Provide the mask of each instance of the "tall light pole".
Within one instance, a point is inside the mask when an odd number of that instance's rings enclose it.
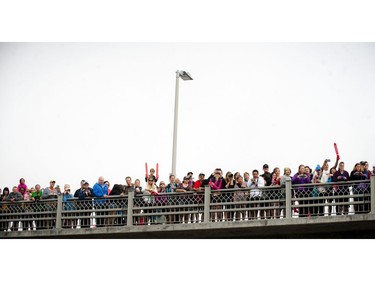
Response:
[[[177,143],[177,137],[178,117],[178,109],[179,89],[179,78],[186,81],[187,80],[193,80],[193,79],[189,73],[185,71],[181,71],[177,70],[176,73],[176,79],[175,98],[174,119],[173,141],[172,162],[172,174],[176,176],[176,163]]]

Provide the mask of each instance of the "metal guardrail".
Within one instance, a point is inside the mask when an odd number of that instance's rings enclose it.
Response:
[[[111,196],[104,198],[93,198],[88,200],[70,199],[63,203],[61,195],[56,199],[41,200],[37,201],[0,202],[0,231],[30,231],[42,229],[81,228],[133,226],[160,224],[211,223],[225,221],[243,221],[265,219],[274,219],[325,216],[348,215],[367,213],[375,214],[375,176],[371,176],[372,180],[317,184],[292,185],[291,181],[287,181],[285,186],[279,186],[263,187],[256,190],[250,188],[226,189],[211,191],[209,187],[205,187],[204,191],[180,193],[166,193],[155,195],[135,195],[132,191],[126,196]]]

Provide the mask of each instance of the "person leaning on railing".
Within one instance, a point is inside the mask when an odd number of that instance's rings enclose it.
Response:
[[[263,217],[261,212],[257,208],[261,207],[260,206],[260,202],[262,199],[262,189],[265,185],[265,182],[262,176],[261,178],[259,175],[258,169],[257,171],[256,169],[252,171],[253,178],[249,181],[247,185],[250,189],[250,207],[254,210],[250,210],[248,214],[249,214],[249,220],[257,219],[258,213],[259,211],[260,215],[260,219],[265,218]]]
[[[45,223],[44,227],[48,229],[53,227],[55,225],[54,222],[54,213],[56,210],[57,205],[55,200],[50,200],[50,202],[46,202],[45,205],[45,210],[51,213],[44,216],[47,218],[53,218],[51,219],[45,219]],[[57,199],[57,195],[61,195],[61,192],[57,185],[55,189],[55,180],[51,180],[50,182],[50,186],[45,188],[44,188],[43,192],[42,199]]]
[[[349,203],[349,198],[340,198],[340,197],[341,196],[345,196],[350,194],[349,187],[347,184],[338,184],[335,193],[339,196],[339,198],[335,199],[335,200],[338,204],[337,203],[336,215],[339,215],[344,214],[342,215],[348,214],[349,205],[345,203]],[[347,182],[349,179],[349,174],[344,168],[344,162],[340,162],[339,164],[339,168],[335,173],[333,176],[333,182]]]
[[[313,187],[313,192],[311,193],[312,197],[316,197],[316,199],[312,202],[315,204],[324,204],[324,197],[326,193],[326,189],[325,186],[320,185]],[[322,183],[322,176],[323,174],[320,165],[317,165],[313,174],[313,183],[317,183],[318,184]],[[309,212],[311,216],[324,216],[324,205],[320,206],[310,207],[310,212]]]
[[[9,189],[8,187],[4,187],[3,192],[0,197],[0,202],[2,202],[0,205],[1,206],[0,211],[1,215],[0,226],[0,231],[7,231],[8,227],[8,222],[4,220],[8,219],[7,214],[9,211],[8,204],[6,203],[6,199],[9,194]]]
[[[64,208],[62,208],[66,211],[74,211],[75,209],[74,203],[73,200],[74,197],[73,196],[71,193],[70,185],[69,184],[65,184],[64,187],[64,191],[62,200]],[[63,228],[75,228],[77,225],[77,219],[75,218],[71,218],[67,219],[64,219],[63,222]],[[68,215],[67,216],[71,217],[76,214],[70,212],[66,214]]]
[[[175,177],[172,173],[169,177],[169,182],[167,186],[166,187],[165,192],[169,194],[170,193],[175,193],[178,185],[175,181]],[[167,205],[170,206],[169,211],[171,212],[175,212],[176,209],[172,208],[173,205],[174,207],[177,203],[176,196],[174,195],[168,195],[167,200],[168,200]],[[176,215],[168,215],[167,218],[167,224],[172,224],[176,222]]]
[[[21,220],[22,220],[22,224],[23,230],[29,230],[27,229],[33,230],[33,210],[32,208],[33,200],[30,189],[27,189],[24,198],[24,213]]]
[[[286,189],[286,184],[287,180],[292,180],[291,175],[291,169],[288,167],[284,167],[284,173],[282,177],[281,175],[280,183],[281,189],[280,194],[281,192],[280,197],[282,200],[280,203],[280,208],[284,208],[282,207],[285,206],[286,193],[285,195]],[[289,190],[291,198],[293,195],[293,190]],[[283,213],[283,216],[285,216],[285,210]],[[295,209],[297,209],[296,207]]]
[[[228,171],[226,174],[225,179],[225,183],[223,183],[223,189],[233,189],[235,185],[235,183],[234,176],[232,172]],[[225,210],[226,210],[223,215],[223,221],[229,220],[227,221],[233,221],[234,213],[233,211],[229,211],[229,210],[234,208],[234,205],[230,204],[226,204],[228,205],[225,205]],[[221,202],[232,203],[233,201],[233,192],[231,191],[229,192],[223,192],[223,201]]]
[[[204,207],[203,209],[204,203],[204,190],[205,186],[208,186],[208,181],[209,180],[205,179],[205,175],[204,173],[200,173],[198,177],[198,180],[194,182],[194,186],[193,187],[196,192],[198,192],[194,195],[195,199],[195,202],[198,206],[198,212],[196,215],[196,222],[203,222],[204,220]]]
[[[109,195],[109,210],[110,210],[108,214],[109,215],[108,224],[111,225],[121,225],[123,224],[122,219],[123,215],[123,211],[121,210],[117,211],[113,211],[110,209],[117,208],[122,208],[122,202],[118,198],[114,199],[111,199],[111,196],[116,196],[125,197],[124,187],[122,185],[118,184],[114,184],[112,189]],[[120,217],[115,218],[116,212]]]
[[[272,199],[272,195],[273,191],[269,189],[269,185],[270,187],[272,183],[272,176],[270,172],[269,173],[269,168],[268,164],[264,164],[263,167],[263,174],[259,175],[264,179],[265,185],[266,188],[265,188],[262,193],[262,201],[264,200],[268,200]],[[259,216],[263,217],[263,212],[265,213],[265,218],[271,218],[271,209],[268,208],[269,207],[271,206],[271,203],[267,202],[262,202],[261,205],[261,207],[267,208],[267,209],[261,211],[261,215]]]
[[[244,209],[246,208],[246,204],[242,204],[246,201],[246,198],[245,191],[239,190],[237,191],[235,191],[233,197],[233,202],[240,203],[238,202],[242,202],[243,203],[241,204],[236,204],[235,207],[237,209]],[[235,189],[242,189],[247,187],[246,183],[244,181],[242,176],[240,174],[238,177],[237,175],[236,182],[234,188]],[[246,211],[236,211],[235,214],[235,219],[236,221],[240,221],[242,217],[242,221],[244,221],[246,216]]]
[[[134,191],[134,199],[135,197],[134,203],[134,207],[140,207],[140,202],[141,198],[139,198],[143,193],[140,179],[136,179],[134,183],[135,190]],[[138,225],[143,224],[143,218],[141,218],[137,216],[133,216],[133,223],[134,225]],[[138,210],[134,210],[133,212],[134,214],[138,214],[142,211]]]
[[[214,203],[221,203],[221,193],[218,191],[222,188],[224,179],[222,178],[221,173],[221,169],[216,168],[218,169],[215,169],[213,174],[209,177],[209,185],[211,189],[211,202]],[[215,212],[211,212],[210,215],[210,221],[214,222],[215,220],[215,216],[217,216],[217,221],[221,221],[222,217],[222,210],[220,205],[216,205],[211,207],[211,208],[219,211]]]
[[[125,179],[126,183],[127,184],[123,185],[124,194],[127,195],[130,193],[128,192],[134,192],[135,190],[135,186],[132,182],[132,180],[130,176],[127,176]],[[127,213],[127,209],[124,209],[123,224],[126,225],[127,223],[127,219],[128,215]]]
[[[354,207],[355,213],[361,213],[368,212],[370,211],[369,206],[369,204],[364,202],[364,201],[369,200],[369,184],[365,183],[356,183],[358,184],[353,184],[352,189],[353,187],[353,195],[362,195],[359,197],[354,197],[354,203],[355,201]],[[361,163],[356,163],[353,169],[350,174],[349,180],[352,181],[361,181],[366,180],[368,179],[366,174],[364,174],[361,165]],[[363,203],[359,204],[358,203],[362,201],[362,202]]]
[[[39,214],[45,210],[44,205],[45,204],[40,203],[41,197],[42,199],[43,191],[41,190],[41,186],[38,184],[36,184],[34,189],[31,194],[32,200],[33,201],[32,206],[31,204],[34,213],[38,213],[34,215],[35,221],[35,226],[37,230],[43,228],[43,215],[41,214]]]
[[[79,203],[78,201],[78,209],[81,210],[91,210],[89,211],[82,212],[81,211],[80,216],[85,217],[80,219],[80,227],[83,228],[90,228],[90,218],[92,207],[92,198],[94,197],[93,190],[90,186],[89,188],[89,184],[86,180],[82,183],[82,187],[79,191],[78,196]]]
[[[177,187],[176,192],[181,193],[186,193],[193,190],[190,180],[187,176],[185,176],[182,183]],[[179,205],[183,205],[188,204],[192,201],[193,201],[193,195],[189,193],[190,194],[186,194],[178,196],[179,201]],[[189,215],[190,214],[187,213],[180,215],[179,222],[182,223],[188,223],[189,219]],[[192,211],[192,208],[183,208],[182,210],[186,212],[188,212]]]
[[[308,215],[308,208],[303,206],[307,204],[308,204],[308,200],[304,200],[304,198],[310,197],[309,196],[308,188],[302,185],[307,184],[311,182],[309,174],[306,174],[307,170],[306,170],[304,165],[301,164],[298,169],[298,173],[295,174],[292,178],[292,184],[295,185],[299,185],[294,189],[294,193],[295,197],[299,199],[298,202],[299,217],[307,217]]]
[[[20,211],[20,203],[16,203],[23,200],[22,194],[19,192],[18,191],[18,187],[16,186],[14,186],[12,190],[12,192],[10,192],[6,198],[6,201],[13,203],[15,203],[15,205],[13,205],[13,204],[9,206],[9,209],[11,213],[19,213]],[[18,229],[19,220],[20,216],[15,214],[12,217],[12,224],[11,231],[17,231]]]
[[[280,189],[279,189],[281,177],[280,173],[280,169],[276,166],[271,174],[271,186],[275,187],[276,185],[277,189],[270,190],[270,199],[278,200],[282,200],[282,194]],[[270,206],[274,207],[276,209],[271,210],[271,218],[280,218],[281,210],[280,206],[280,202],[281,201],[277,202],[270,203]]]
[[[155,183],[155,178],[150,176],[147,180],[147,184],[143,192],[144,195],[148,195],[143,197],[145,204],[144,214],[153,213],[154,211],[153,209],[149,209],[146,207],[150,207],[154,206],[155,199],[154,196],[158,193],[157,191],[157,187]],[[151,215],[153,216],[146,216],[144,220],[145,220],[145,224],[149,224],[147,223],[154,224],[155,222],[155,216]]]
[[[157,212],[162,213],[166,212],[165,206],[167,206],[167,200],[168,202],[166,191],[166,186],[164,181],[160,181],[160,183],[158,189],[158,193],[159,194],[155,195],[155,205],[157,206],[164,207],[156,210]],[[166,224],[166,217],[165,215],[161,215],[156,217],[156,223]]]
[[[330,162],[330,160],[329,159],[325,159],[322,166],[322,172],[321,183],[327,183],[332,182],[332,177],[336,170],[340,157],[341,156],[337,155],[336,160],[334,166],[333,165],[330,169],[328,162]],[[334,196],[334,185],[330,184],[325,186],[325,197],[330,197]],[[328,215],[332,215],[334,209],[334,205],[329,205],[328,208]],[[326,199],[327,203],[333,203],[333,199]]]
[[[107,211],[103,211],[103,209],[107,209],[107,200],[103,198],[109,197],[108,196],[108,188],[106,184],[104,184],[104,177],[100,176],[97,183],[93,186],[93,193],[94,197],[96,197],[94,200],[94,206],[96,210],[95,212],[97,216],[105,216],[109,213]],[[103,217],[101,218],[96,218],[96,227],[104,227],[106,224],[107,219]]]

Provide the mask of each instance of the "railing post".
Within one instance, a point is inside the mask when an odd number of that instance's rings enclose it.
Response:
[[[371,195],[370,201],[371,207],[370,214],[375,214],[375,175],[371,175],[370,184],[370,197]]]
[[[210,186],[205,186],[204,188],[205,192],[204,197],[204,222],[210,222],[210,198],[211,190]]]
[[[133,224],[133,214],[134,196],[134,191],[129,191],[128,194],[128,202],[127,219],[127,226],[132,226]]]
[[[62,227],[62,207],[63,203],[62,201],[63,195],[61,194],[57,196],[57,202],[56,219],[56,229],[61,229]]]
[[[291,179],[287,179],[286,182],[285,188],[285,192],[286,198],[285,196],[286,202],[286,207],[285,218],[292,218],[292,213],[291,208],[292,204],[291,200],[292,198],[291,193],[292,195],[292,186]]]

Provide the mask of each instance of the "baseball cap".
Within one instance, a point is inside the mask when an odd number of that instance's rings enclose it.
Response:
[[[263,167],[264,168],[269,168],[268,164],[264,164]]]

